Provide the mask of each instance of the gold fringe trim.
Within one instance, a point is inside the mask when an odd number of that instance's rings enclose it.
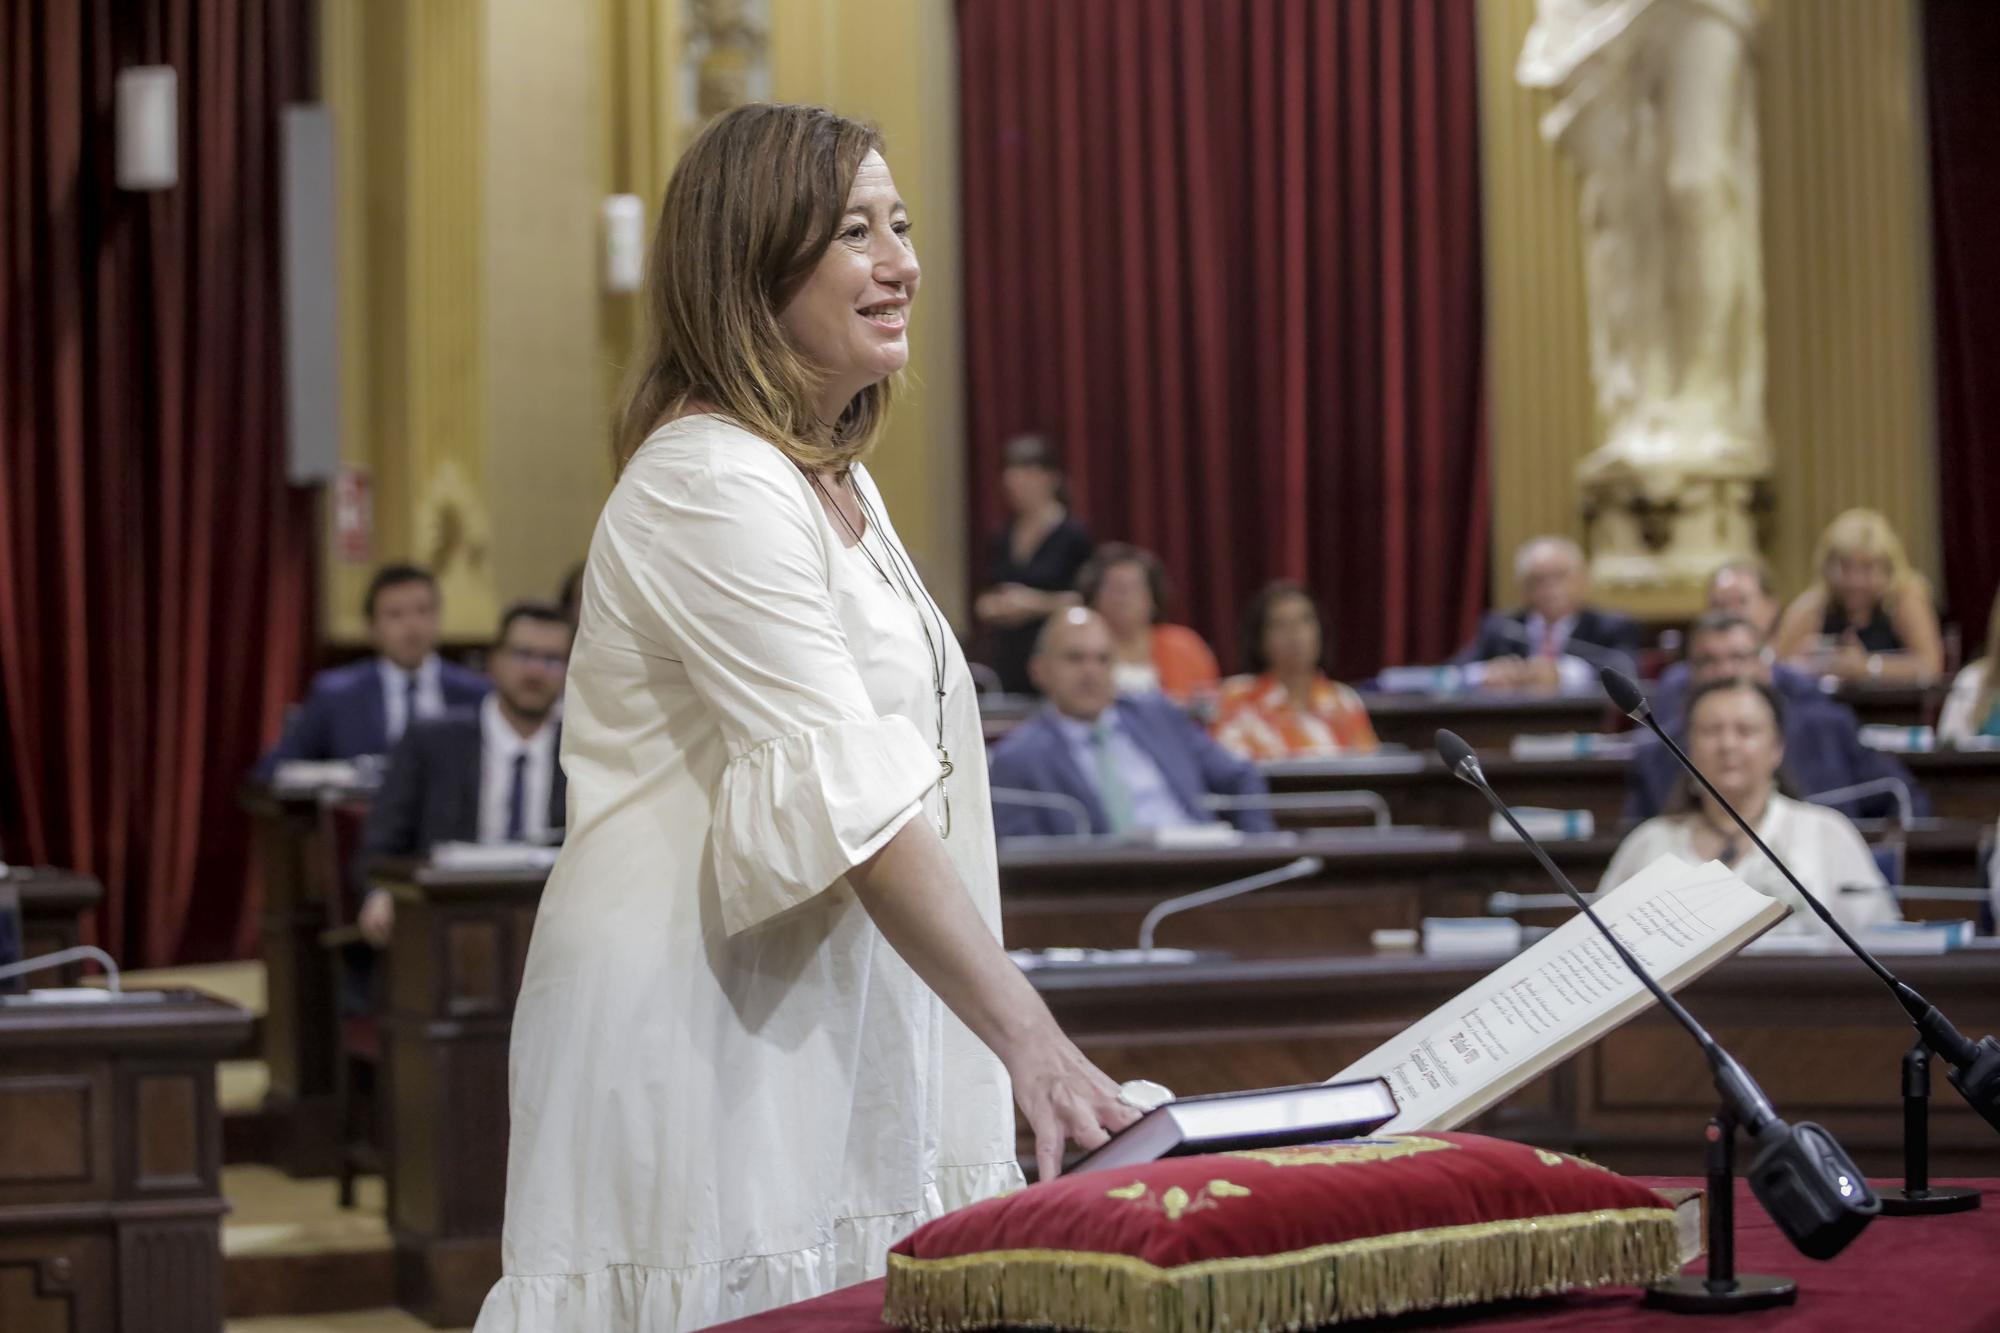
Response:
[[[996,1251],[929,1261],[890,1253],[883,1320],[903,1328],[938,1333],[1012,1326],[1104,1333],[1261,1333],[1303,1330],[1349,1320],[1550,1294],[1577,1287],[1644,1284],[1680,1270],[1675,1221],[1672,1210],[1641,1207],[1452,1226],[1351,1240],[1270,1256],[1207,1260],[1165,1269],[1125,1255],[1040,1249]]]

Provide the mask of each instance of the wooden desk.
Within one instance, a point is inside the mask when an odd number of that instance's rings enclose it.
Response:
[[[1489,895],[1497,891],[1540,895],[1556,891],[1524,845],[1458,831],[1397,829],[1386,832],[1329,831],[1247,838],[1238,845],[1205,849],[1173,849],[1100,840],[1074,845],[1055,840],[1011,840],[1000,849],[1000,875],[1005,939],[1011,948],[1132,947],[1146,911],[1168,897],[1274,869],[1302,855],[1319,856],[1326,868],[1311,880],[1277,886],[1170,918],[1160,926],[1155,943],[1167,947],[1222,949],[1246,958],[1369,952],[1369,933],[1378,928],[1415,928],[1424,916],[1484,916]],[[1973,888],[1983,882],[1976,855],[1982,827],[1932,820],[1906,833],[1909,883]],[[1620,842],[1616,835],[1547,844],[1547,850],[1580,890],[1593,890]],[[1911,916],[1972,917],[1972,904],[1910,904]],[[1864,821],[1863,833],[1879,840],[1885,831]]]
[[[1466,829],[1486,829],[1492,810],[1480,793],[1450,775],[1434,753],[1368,756],[1318,761],[1289,761],[1262,766],[1273,793],[1374,791],[1385,798],[1395,823]],[[1495,789],[1512,805],[1591,810],[1598,831],[1616,831],[1627,799],[1626,758],[1593,756],[1561,759],[1515,760],[1503,752],[1481,755],[1482,766]],[[1933,813],[1940,818],[1993,822],[2000,814],[2000,751],[1945,751],[1901,755],[1915,780],[1931,797]],[[1311,818],[1310,812],[1279,812],[1279,822],[1292,827]]]
[[[254,783],[245,789],[241,802],[254,820],[253,845],[261,874],[264,899],[260,928],[260,951],[266,970],[267,999],[262,1031],[263,1057],[269,1072],[263,1156],[292,1176],[329,1176],[338,1170],[339,1156],[333,1035],[336,994],[334,971],[317,939],[328,921],[324,898],[330,858],[323,845],[319,813],[322,794],[316,791],[279,791]]]
[[[157,1002],[55,1006],[0,1005],[0,1329],[100,1333],[219,1333],[223,1313],[219,1219],[228,1210],[219,1189],[220,1128],[215,1101],[215,1062],[247,1039],[251,1015],[238,1007],[189,990]]]
[[[438,1325],[469,1324],[498,1273],[508,1127],[507,1042],[543,873],[446,872],[408,866],[377,877],[398,899],[385,1039],[391,1104],[388,1178],[399,1304]],[[1032,974],[1059,1017],[1115,1077],[1145,1074],[1186,1092],[1323,1078],[1443,1002],[1492,966],[1350,955]],[[1844,959],[1769,959],[1726,964],[1690,1001],[1786,1104],[1787,1114],[1862,1115],[1876,1150],[1898,1140],[1898,1059],[1909,1038],[1894,1004],[1860,965]],[[1476,910],[1501,882],[1542,892],[1540,874],[1515,880],[1480,872],[1533,866],[1521,847],[1437,832],[1340,855],[1327,838],[1285,846],[1121,857],[1104,851],[1091,862],[1010,852],[1002,879],[1009,944],[1027,945],[1035,882],[1058,911],[1097,924],[1102,940],[1074,938],[1071,926],[1041,922],[1052,943],[1128,946],[1170,863],[1201,884],[1285,862],[1308,848],[1349,877],[1315,888],[1330,920],[1366,915],[1351,906],[1366,865],[1431,876],[1437,901]],[[1606,1055],[1591,1055],[1523,1090],[1485,1124],[1555,1146],[1589,1146],[1625,1169],[1666,1170],[1698,1162],[1700,1125],[1711,1111],[1699,1061],[1674,1031],[1638,1024]],[[2000,1030],[2000,962],[1983,953],[1909,961],[1911,978],[1970,1031]],[[1962,1113],[1948,1106],[1936,1132],[1942,1172],[2000,1166]],[[1187,933],[1160,940],[1216,949],[1232,941],[1229,913],[1278,900],[1276,891],[1184,917]],[[1308,922],[1296,906],[1267,919],[1291,952],[1353,936]],[[1866,1058],[1823,1059],[1827,1041],[1852,1037]],[[1093,918],[1085,892],[1107,901]],[[1608,858],[1607,846],[1574,850]]]
[[[414,866],[373,875],[396,899],[383,1067],[389,1082],[389,1219],[396,1255],[396,1303],[437,1326],[469,1326],[500,1271],[499,1243],[503,1216],[508,1123],[508,1053],[512,1015],[545,872],[449,872]]]
[[[1487,694],[1435,695],[1366,693],[1362,696],[1380,741],[1403,745],[1416,752],[1429,753],[1438,728],[1452,729],[1477,749],[1505,749],[1517,734],[1617,731],[1630,724],[1614,712],[1604,696],[1594,690],[1586,694]]]
[[[84,917],[102,902],[102,885],[94,878],[54,867],[11,867],[0,881],[0,889],[15,888],[21,905],[24,959],[81,945],[84,941]],[[48,985],[74,982],[82,970],[73,966],[57,972],[23,979],[27,985]]]
[[[1853,710],[1864,725],[1921,726],[1935,723],[1947,690],[1942,684],[1876,683],[1857,681],[1843,684],[1833,693],[1833,697]]]
[[[1367,957],[1036,972],[1032,978],[1069,1036],[1115,1080],[1146,1076],[1185,1094],[1302,1082],[1331,1076],[1474,982],[1498,963]],[[1870,1175],[1901,1175],[1900,1058],[1913,1039],[1909,1024],[1881,984],[1851,958],[1738,958],[1725,962],[1682,992],[1687,1006],[1751,1070],[1785,1116],[1827,1125]],[[1640,1173],[1698,1170],[1702,1161],[1702,1127],[1716,1105],[1705,1065],[1689,1039],[1655,1008],[1515,1094],[1470,1127],[1590,1156],[1619,1170]],[[2000,954],[1980,951],[1898,961],[1898,971],[1972,1035],[2000,1030]],[[1995,1174],[2000,1167],[2000,1137],[1968,1110],[1939,1073],[1935,1079],[1931,1125],[1934,1174]]]

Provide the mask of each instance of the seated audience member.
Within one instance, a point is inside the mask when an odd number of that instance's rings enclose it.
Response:
[[[1785,760],[1784,704],[1770,686],[1740,676],[1699,685],[1688,706],[1690,757],[1771,848],[1849,931],[1900,919],[1900,911],[1869,848],[1854,825],[1841,813],[1795,800],[1781,793],[1780,770]],[[1693,865],[1716,859],[1734,870],[1747,884],[1792,906],[1792,914],[1773,929],[1778,933],[1829,933],[1807,905],[1706,791],[1698,792],[1691,780],[1683,786],[1671,813],[1646,821],[1623,839],[1602,879],[1599,890],[1613,889],[1668,852]]]
[[[1452,660],[1472,668],[1467,678],[1478,687],[1502,690],[1537,689],[1595,689],[1597,669],[1606,665],[1632,676],[1642,635],[1636,622],[1625,616],[1587,606],[1588,574],[1583,550],[1568,538],[1545,536],[1529,540],[1516,553],[1515,573],[1526,604],[1518,610],[1489,613],[1482,621],[1476,639]]]
[[[1832,520],[1821,537],[1813,559],[1819,581],[1798,596],[1785,611],[1771,640],[1779,660],[1793,661],[1814,675],[1833,675],[1845,680],[1929,681],[1943,670],[1942,635],[1928,582],[1909,566],[1902,543],[1883,515],[1869,509],[1850,509]]]
[[[1180,704],[1213,691],[1219,683],[1219,667],[1210,648],[1193,629],[1165,622],[1171,596],[1164,568],[1154,554],[1127,543],[1108,543],[1099,548],[1080,573],[1078,585],[1084,605],[1102,616],[1113,636],[1115,686],[1120,695],[1159,693]]]
[[[1094,546],[1090,535],[1069,510],[1065,479],[1051,447],[1043,437],[1031,434],[1012,437],[1003,448],[1001,488],[1011,514],[1007,526],[992,535],[988,558],[989,587],[976,598],[975,614],[987,633],[987,658],[1008,693],[1026,693],[1033,690],[1027,667],[1040,627],[1050,614],[1080,604],[1075,583]]]
[[[1761,644],[1767,644],[1782,606],[1776,595],[1775,576],[1762,559],[1736,560],[1717,568],[1711,575],[1706,590],[1706,611],[1746,621],[1755,631]],[[1669,666],[1659,677],[1653,692],[1656,715],[1660,714],[1662,700],[1670,700],[1676,711],[1688,692],[1693,672],[1690,662],[1684,659]],[[1810,688],[1811,683],[1790,668],[1780,666],[1774,672],[1773,681],[1788,700],[1793,695],[1792,684]]]
[[[486,676],[441,660],[434,651],[440,636],[440,595],[434,579],[427,571],[412,565],[390,565],[373,575],[363,607],[375,656],[317,674],[303,703],[295,710],[276,746],[259,763],[259,773],[268,777],[279,762],[290,760],[333,760],[385,754],[397,743],[412,718],[435,718],[451,709],[478,704],[492,684]]]
[[[1963,668],[1955,679],[1941,712],[1938,727],[1939,740],[1953,745],[1977,737],[2000,738],[2000,589],[1996,593],[1990,614],[1984,655]]]
[[[1777,594],[1775,576],[1769,565],[1760,558],[1736,559],[1717,568],[1709,578],[1706,597],[1707,609],[1730,614],[1749,622],[1767,641],[1774,631],[1782,606]]]
[[[1202,805],[1205,795],[1262,796],[1268,789],[1253,765],[1228,753],[1171,703],[1154,695],[1119,697],[1113,687],[1113,639],[1101,615],[1075,607],[1048,619],[1029,667],[1048,704],[994,745],[989,762],[991,786],[1065,795],[1079,801],[1089,813],[1092,833],[1103,835],[1191,826],[1213,821]],[[1062,811],[1021,805],[994,798],[995,828],[1000,836],[1067,834],[1076,831],[1074,819]],[[1270,832],[1275,825],[1267,809],[1230,812],[1228,817],[1244,831]]]
[[[566,785],[559,761],[560,723],[554,712],[563,690],[572,632],[558,607],[526,602],[507,611],[490,658],[494,690],[476,706],[412,724],[392,754],[383,785],[371,805],[357,858],[361,868],[387,856],[425,856],[439,842],[543,843],[560,834],[565,821]],[[394,917],[388,893],[377,889],[366,896],[358,920],[364,937],[378,948],[386,944]]]
[[[1815,682],[1798,673],[1773,664],[1754,625],[1725,613],[1711,612],[1698,619],[1688,632],[1688,658],[1680,689],[1669,692],[1665,680],[1652,697],[1655,719],[1686,748],[1685,709],[1693,692],[1716,682],[1743,677],[1771,687],[1785,703],[1784,744],[1788,772],[1808,796],[1886,778],[1901,781],[1909,790],[1914,814],[1928,814],[1928,800],[1901,761],[1862,744],[1859,720],[1850,709],[1822,693]],[[1684,773],[1672,753],[1648,731],[1641,734],[1627,771],[1628,797],[1625,814],[1628,819],[1647,819],[1659,814],[1670,803]],[[1896,797],[1885,792],[1847,805],[1859,817],[1883,817],[1897,813]]]
[[[1279,580],[1262,589],[1246,611],[1240,651],[1249,673],[1224,680],[1212,729],[1221,745],[1242,757],[1257,760],[1329,756],[1378,748],[1378,741],[1359,694],[1327,677],[1322,669],[1322,621],[1311,595],[1297,581]]]

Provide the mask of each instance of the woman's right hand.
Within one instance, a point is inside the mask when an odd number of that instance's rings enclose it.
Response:
[[[1086,1152],[1101,1146],[1112,1134],[1139,1119],[1140,1112],[1120,1099],[1117,1085],[1085,1057],[1066,1036],[1052,1026],[1046,1035],[1002,1059],[1013,1082],[1015,1099],[1034,1134],[1038,1180],[1049,1180],[1059,1175],[1065,1141],[1073,1141]]]

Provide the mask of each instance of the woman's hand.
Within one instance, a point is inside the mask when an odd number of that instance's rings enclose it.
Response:
[[[1065,1141],[1073,1141],[1086,1151],[1102,1145],[1111,1134],[1138,1120],[1141,1112],[1119,1099],[1119,1088],[1078,1050],[1067,1037],[1051,1025],[1046,1036],[1020,1051],[1001,1055],[1013,1083],[1015,1098],[1035,1137],[1037,1180],[1047,1180],[1059,1175]]]

